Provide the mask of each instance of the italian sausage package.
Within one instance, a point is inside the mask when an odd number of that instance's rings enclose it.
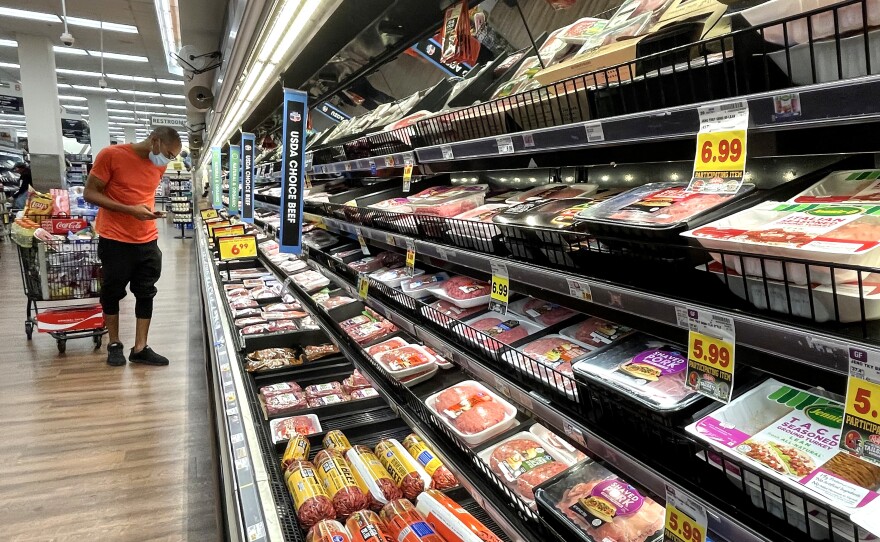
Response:
[[[307,459],[310,451],[310,445],[309,441],[305,436],[297,434],[289,440],[282,456],[281,465],[285,472],[285,479],[287,476],[287,469],[293,462]]]
[[[345,393],[342,386],[339,382],[332,382],[307,386],[304,390],[306,397],[310,399],[336,394],[343,394]]]
[[[442,463],[418,435],[412,433],[403,440],[402,445],[408,452],[424,469],[432,479],[431,487],[435,489],[439,489],[443,490],[452,488],[458,485],[458,483],[454,476]]]
[[[392,539],[398,542],[446,542],[428,523],[423,515],[406,499],[398,499],[390,502],[381,509],[380,517]]]
[[[357,511],[349,517],[345,525],[351,537],[352,542],[391,542],[392,540],[388,535],[378,515],[374,512],[370,510]]]
[[[306,538],[306,542],[351,542],[351,538],[347,530],[340,522],[333,520],[321,520],[312,527],[309,531]]]
[[[339,519],[344,519],[354,512],[366,508],[369,502],[367,495],[362,492],[348,465],[340,452],[326,449],[318,453],[313,461],[317,469],[318,477],[332,502]]]
[[[332,503],[324,490],[323,486],[317,476],[315,467],[308,461],[299,460],[291,463],[287,471],[287,486],[292,496],[298,519],[303,526],[310,527],[322,519],[334,519],[337,515]]]
[[[476,518],[439,490],[431,489],[419,495],[416,508],[426,519],[429,525],[447,542],[502,542],[497,536]]]
[[[375,448],[376,455],[382,464],[390,474],[405,498],[413,500],[421,493],[431,486],[432,479],[418,462],[414,460],[403,446],[395,439],[386,439],[379,442]]]
[[[370,507],[377,510],[392,500],[400,498],[402,493],[378,458],[368,447],[357,445],[346,452],[345,456],[351,466],[354,473],[359,476],[371,498]]]

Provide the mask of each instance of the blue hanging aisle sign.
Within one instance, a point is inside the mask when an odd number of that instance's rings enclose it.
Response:
[[[252,133],[243,133],[241,140],[242,172],[241,197],[242,221],[248,223],[254,223],[254,188],[253,184],[254,172],[255,144],[255,135]]]
[[[307,93],[285,88],[283,106],[283,131],[281,215],[279,242],[279,252],[298,255],[302,252],[302,241],[304,174],[307,116]]]
[[[221,147],[217,146],[211,146],[211,180],[212,202],[212,207],[217,210],[222,209],[223,205],[222,200],[222,174],[221,151]]]

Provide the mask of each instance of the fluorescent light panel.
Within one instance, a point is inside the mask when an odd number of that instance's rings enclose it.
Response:
[[[20,65],[16,63],[4,62],[0,62],[0,68],[19,69]]]
[[[155,80],[159,83],[182,86],[186,83],[185,82],[181,80],[175,80],[158,78]]]
[[[87,99],[86,97],[82,96],[75,96],[59,95],[59,99],[62,100],[82,101],[86,101]]]
[[[103,55],[105,59],[130,61],[137,62],[148,62],[148,58],[144,56],[137,55],[133,55],[109,52],[104,51]],[[91,56],[100,57],[102,53],[99,51],[89,50],[88,52]]]
[[[114,88],[106,88],[94,87],[83,85],[70,85],[72,88],[85,91],[89,91],[102,93],[109,94],[114,94],[118,91]]]
[[[78,56],[88,55],[86,50],[75,48],[68,47],[64,46],[53,46],[54,52],[63,54],[80,55]]]
[[[106,76],[112,79],[126,80],[140,82],[147,82],[152,83],[156,82],[156,78],[148,77],[135,76],[129,75],[108,73]]]
[[[57,15],[53,14],[4,7],[0,9],[0,16],[49,22],[58,23],[62,22],[61,18]]]
[[[68,105],[67,105],[62,106],[66,109],[73,110],[88,110],[88,106]]]
[[[137,27],[131,25],[108,22],[103,22],[91,19],[67,16],[67,21],[69,25],[86,27],[89,28],[102,28],[106,31],[113,31],[127,33],[138,33]]]
[[[160,29],[166,62],[169,73],[179,75],[183,75],[183,71],[172,55],[176,54],[181,48],[180,22],[178,8],[178,0],[153,0]]]

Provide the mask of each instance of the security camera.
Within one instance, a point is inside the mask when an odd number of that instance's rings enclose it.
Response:
[[[69,47],[74,45],[73,44],[75,43],[75,39],[72,34],[68,32],[64,32],[60,37],[61,40],[63,44]]]
[[[99,88],[104,89],[108,87],[107,82],[105,78],[104,77],[100,77],[102,78],[99,78],[98,83]]]

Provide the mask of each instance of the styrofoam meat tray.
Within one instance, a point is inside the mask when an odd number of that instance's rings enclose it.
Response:
[[[494,337],[516,326],[523,327],[527,334],[525,338],[540,332],[544,327],[516,314],[510,312],[506,315],[491,311],[466,321],[453,327],[453,331],[460,336],[464,337],[470,342],[491,353],[496,352],[510,343]],[[490,330],[483,331],[473,328],[474,324],[488,318],[496,318],[502,322]]]
[[[755,277],[744,277],[732,269],[728,269],[726,281],[723,266],[718,262],[713,260],[708,266],[708,271],[716,275],[736,295],[762,310],[767,310],[769,301],[769,309],[776,312],[812,319],[817,322],[838,321],[842,323],[862,322],[862,308],[858,279],[836,284],[836,290],[829,285],[816,284],[810,285],[787,284],[776,280],[767,280],[766,292],[763,279]],[[863,292],[865,319],[870,320],[880,319],[880,274],[872,273],[863,276],[861,293]],[[746,293],[746,284],[748,288],[748,297]]]
[[[492,400],[501,404],[505,411],[505,417],[501,422],[480,432],[472,434],[465,434],[458,430],[449,416],[436,408],[437,397],[449,388],[440,391],[428,397],[425,402],[429,409],[456,435],[463,441],[472,446],[478,445],[518,424],[516,417],[517,411],[515,407],[481,383],[474,380],[465,380],[454,386],[472,386],[489,396]]]

